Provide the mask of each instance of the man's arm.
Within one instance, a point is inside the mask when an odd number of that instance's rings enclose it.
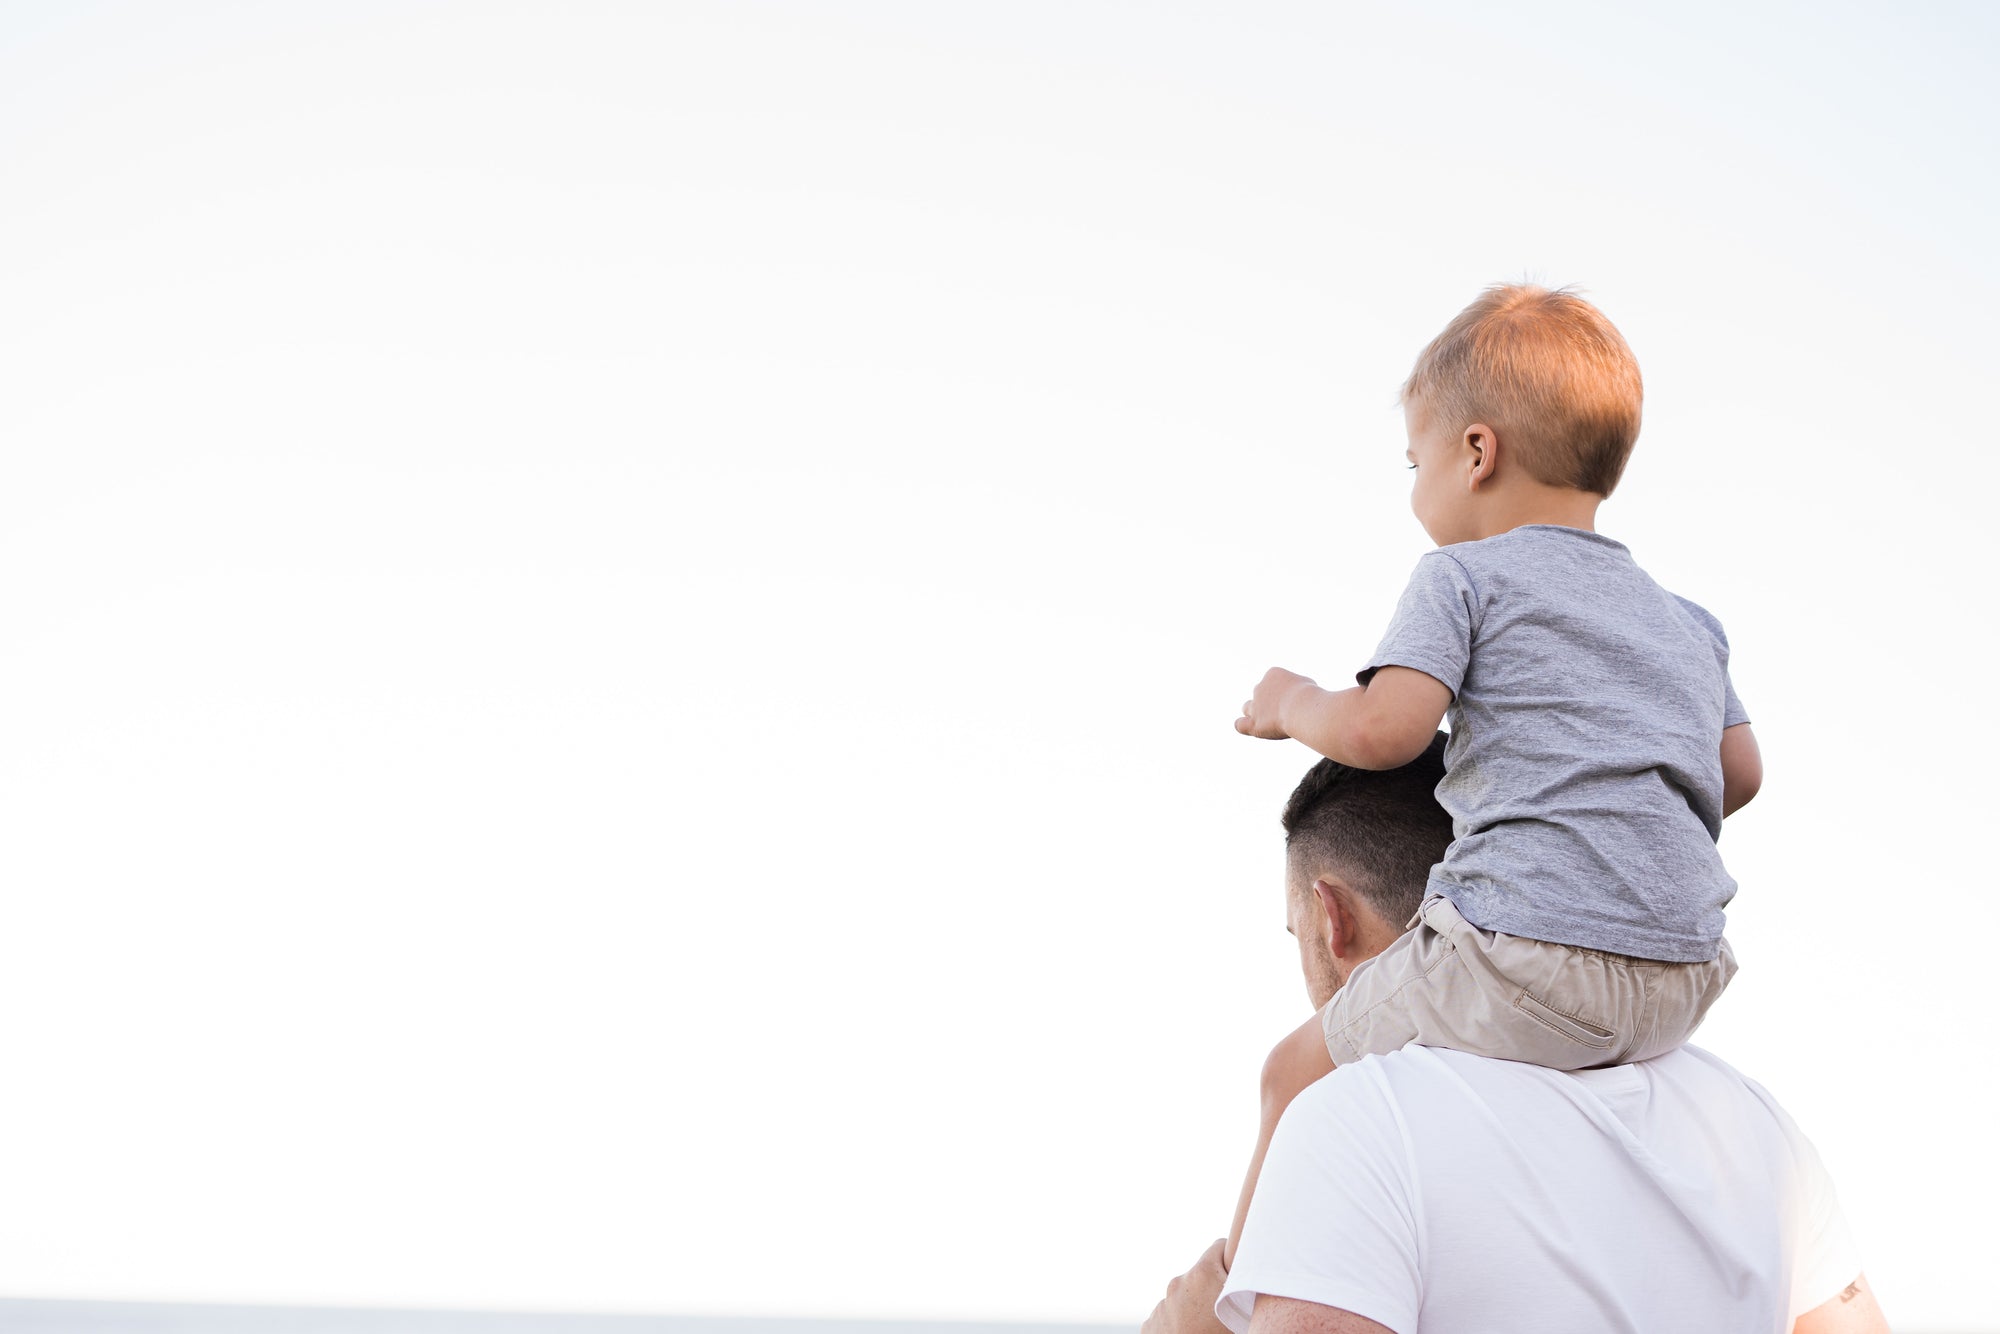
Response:
[[[1377,669],[1366,686],[1328,692],[1311,679],[1280,668],[1270,668],[1236,722],[1237,731],[1264,739],[1297,738],[1322,755],[1354,768],[1373,770],[1395,769],[1413,761],[1429,746],[1450,703],[1452,690],[1434,677],[1412,668],[1390,666]]]
[[[1243,1230],[1260,1170],[1278,1121],[1297,1093],[1334,1068],[1321,1029],[1319,1016],[1315,1013],[1306,1023],[1282,1040],[1271,1052],[1260,1075],[1260,1132],[1228,1238],[1216,1241],[1185,1275],[1170,1281],[1165,1295],[1145,1324],[1140,1334],[1225,1334],[1225,1327],[1215,1318],[1214,1309]]]
[[[1348,1311],[1300,1300],[1260,1294],[1256,1297],[1248,1334],[1395,1334],[1386,1326]]]
[[[1761,753],[1749,723],[1742,723],[1725,729],[1722,734],[1720,753],[1723,773],[1723,811],[1725,818],[1740,809],[1756,796],[1761,786],[1763,775]]]
[[[1165,1295],[1142,1326],[1141,1334],[1227,1334],[1227,1330],[1215,1315],[1215,1306],[1226,1278],[1222,1257],[1224,1242],[1217,1239],[1186,1274],[1169,1282]]]
[[[1798,1318],[1792,1328],[1793,1334],[1889,1334],[1889,1325],[1863,1274],[1858,1276],[1839,1294]]]

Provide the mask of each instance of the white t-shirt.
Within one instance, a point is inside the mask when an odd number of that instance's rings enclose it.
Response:
[[[1365,1316],[1401,1334],[1464,1334],[1471,1331],[1787,1331],[1795,1317],[1836,1295],[1862,1270],[1833,1188],[1811,1144],[1763,1089],[1705,1051],[1688,1046],[1643,1064],[1569,1073],[1438,1049],[1410,1047],[1342,1067],[1295,1098],[1275,1133],[1216,1315],[1242,1334],[1258,1292],[1317,1303]]]

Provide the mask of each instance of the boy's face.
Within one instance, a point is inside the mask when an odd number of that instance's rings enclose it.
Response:
[[[1440,429],[1422,404],[1412,401],[1404,404],[1408,448],[1406,455],[1414,472],[1411,509],[1432,540],[1441,546],[1472,540],[1477,536],[1472,517],[1470,474],[1471,453],[1461,436]]]

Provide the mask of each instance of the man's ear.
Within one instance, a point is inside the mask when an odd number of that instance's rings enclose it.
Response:
[[[1466,428],[1462,439],[1470,458],[1470,470],[1467,475],[1468,489],[1476,491],[1481,484],[1490,482],[1496,469],[1499,446],[1497,435],[1490,426],[1483,423],[1474,423]]]
[[[1335,880],[1325,877],[1315,879],[1312,889],[1324,915],[1326,938],[1329,951],[1334,958],[1344,960],[1356,948],[1358,923],[1348,900],[1346,887]]]

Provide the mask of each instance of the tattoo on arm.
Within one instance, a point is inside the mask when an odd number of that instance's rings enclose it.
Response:
[[[1849,1284],[1840,1294],[1840,1300],[1844,1303],[1849,1302],[1859,1295],[1860,1288],[1858,1281]]]

